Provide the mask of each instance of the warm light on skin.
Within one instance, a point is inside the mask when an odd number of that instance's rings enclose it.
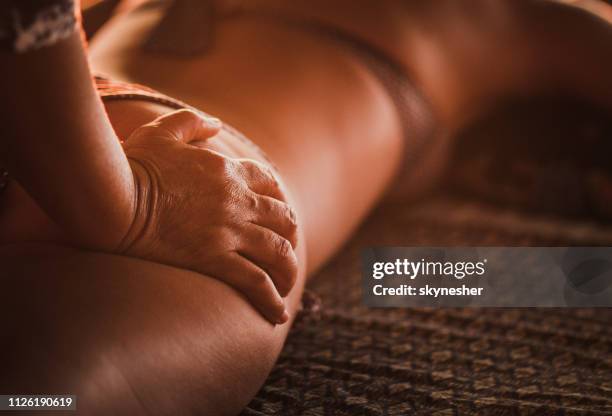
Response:
[[[81,0],[81,7],[84,9],[95,5],[103,1],[104,0]]]
[[[595,14],[611,23],[612,23],[612,6],[600,0],[558,0],[558,1],[578,7],[582,8],[594,14]]]
[[[147,0],[122,0],[118,6],[115,12],[120,13],[127,12],[145,2]],[[94,6],[106,0],[81,0],[81,5],[82,9],[86,9]]]

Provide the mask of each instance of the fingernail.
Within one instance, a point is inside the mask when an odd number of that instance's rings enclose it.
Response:
[[[221,120],[215,117],[205,116],[207,117],[204,117],[205,122],[208,126],[213,128],[217,128],[221,127],[222,123]]]
[[[287,311],[285,310],[281,316],[278,320],[278,324],[283,324],[289,320],[289,315]]]

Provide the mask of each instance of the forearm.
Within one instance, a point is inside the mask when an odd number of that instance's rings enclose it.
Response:
[[[129,226],[131,218],[119,214],[132,211],[133,181],[128,162],[114,132],[93,84],[83,44],[79,32],[75,30],[71,35],[53,45],[22,53],[0,52],[0,88],[3,92],[0,110],[2,116],[3,134],[1,138],[0,164],[5,164],[11,174],[29,193],[54,221],[80,242],[87,244],[94,242],[98,248],[113,248]]]

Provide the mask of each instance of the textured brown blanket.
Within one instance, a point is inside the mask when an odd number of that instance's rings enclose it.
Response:
[[[612,242],[612,229],[588,223],[557,221],[548,217],[529,216],[449,199],[438,199],[413,207],[398,205],[379,208],[338,256],[311,281],[310,289],[322,299],[321,310],[304,312],[293,328],[280,359],[264,386],[242,415],[450,415],[612,415],[612,309],[369,309],[361,306],[359,258],[360,249],[369,245],[608,245]]]

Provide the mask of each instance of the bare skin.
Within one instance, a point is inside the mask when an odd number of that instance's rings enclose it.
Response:
[[[143,53],[139,48],[148,29],[158,16],[154,11],[114,20],[90,46],[93,68],[120,78],[144,83],[207,111],[243,132],[263,149],[278,169],[292,197],[306,236],[309,270],[314,270],[342,243],[373,204],[382,194],[399,167],[403,150],[400,124],[391,100],[375,77],[365,69],[359,60],[336,45],[323,43],[317,37],[282,25],[271,25],[264,21],[250,20],[231,21],[218,26],[217,42],[208,55],[187,59],[175,59]],[[362,168],[373,164],[378,166],[376,174]],[[249,48],[244,48],[244,39],[249,39]],[[159,82],[151,83],[153,76],[159,77]],[[179,72],[181,77],[170,76]]]
[[[129,141],[122,148],[93,84],[80,34],[75,34],[51,46],[21,54],[0,52],[1,88],[6,94],[1,102],[3,133],[0,137],[0,165],[8,167],[14,179],[0,200],[0,243],[52,241],[164,263],[215,276],[245,293],[272,323],[284,323],[289,318],[282,301],[296,279],[296,258],[292,248],[297,244],[296,219],[272,170],[251,160],[242,160],[193,146],[194,141],[203,142],[220,132],[220,120],[185,110],[173,112],[142,126],[122,138]],[[40,75],[40,66],[45,64],[45,76]],[[219,264],[233,265],[219,270]]]
[[[3,289],[0,295],[0,307],[7,336],[0,347],[3,359],[3,376],[0,380],[0,390],[4,392],[78,394],[78,415],[178,415],[201,414],[230,415],[238,413],[255,394],[276,360],[290,325],[271,325],[243,296],[219,280],[188,271],[130,258],[76,250],[57,246],[25,245],[0,247],[3,264]],[[288,308],[295,313],[302,287],[292,292],[286,300]]]
[[[22,312],[19,327],[42,325],[53,334],[49,354],[26,368],[8,367],[21,391],[73,391],[85,398],[82,402],[87,414],[193,414],[235,414],[249,401],[270,370],[287,334],[288,325],[274,327],[265,321],[239,293],[210,278],[152,263],[52,247],[15,246],[2,248],[3,263],[16,277],[6,281],[7,294],[42,287],[31,305]],[[263,148],[277,167],[299,217],[298,281],[286,301],[293,320],[306,278],[337,249],[385,190],[399,168],[403,146],[398,116],[381,85],[353,56],[334,45],[297,30],[252,19],[231,20],[218,25],[215,47],[207,56],[187,60],[147,55],[138,48],[146,31],[157,17],[153,12],[117,18],[91,47],[94,65],[112,76],[147,84],[196,105],[240,129]],[[453,34],[443,31],[434,18],[428,20],[428,10],[398,9],[391,1],[384,7],[367,8],[346,25],[366,27],[359,19],[382,23],[368,35],[381,44],[400,45],[393,53],[414,70],[416,80],[432,104],[430,109],[448,131],[458,128],[493,97],[537,83],[539,70],[531,66],[517,72],[524,77],[498,73],[480,83],[467,82],[474,56],[484,52],[485,43],[470,51],[457,51],[457,60],[446,61],[445,44],[452,45]],[[122,102],[109,105],[109,115],[121,138],[169,109],[148,103]],[[417,34],[400,34],[401,27],[416,27],[403,20],[436,28],[426,33],[428,40],[438,33],[440,40],[418,50],[418,59],[407,55],[408,45],[416,46]],[[256,158],[229,137],[205,144],[229,154]],[[600,77],[585,81],[578,77],[577,89],[589,96],[609,87]],[[15,364],[34,354],[19,336],[9,350]],[[317,8],[322,14],[336,16],[345,9],[341,2]],[[455,20],[458,26],[486,30],[465,14]],[[4,295],[5,315],[18,308],[10,296]],[[42,322],[37,317],[54,310],[55,316]],[[41,342],[50,342],[44,332],[34,334]],[[66,377],[45,378],[49,373]],[[520,30],[516,37],[530,37]]]
[[[12,384],[0,388],[23,391],[72,391],[80,395],[83,414],[189,414],[194,409],[203,414],[235,414],[250,400],[269,372],[283,344],[290,325],[272,326],[237,292],[209,277],[142,261],[47,246],[18,246],[3,247],[3,262],[8,271],[5,294],[41,287],[41,294],[20,317],[19,326],[44,325],[40,343],[49,344],[48,353],[30,366],[17,366],[6,369]],[[341,244],[384,191],[400,164],[402,139],[396,113],[381,86],[355,59],[332,46],[320,48],[319,42],[299,33],[286,33],[278,28],[246,27],[223,35],[230,50],[210,65],[237,65],[242,51],[237,46],[238,37],[259,33],[253,40],[254,59],[263,66],[246,68],[256,77],[234,88],[250,87],[270,104],[258,114],[251,92],[232,104],[211,98],[207,111],[240,129],[263,148],[278,169],[288,191],[289,204],[296,208],[299,226],[297,282],[285,302],[291,320],[295,317],[306,278]],[[120,138],[127,138],[137,127],[171,110],[161,106],[135,101],[108,104],[109,116]],[[264,161],[228,136],[205,141],[204,145],[223,154]],[[18,338],[4,352],[18,363],[34,354]],[[270,51],[265,45],[279,36],[288,38]],[[285,55],[283,69],[264,61]],[[10,298],[0,302],[5,311],[15,310]],[[54,318],[41,322],[37,317],[55,309]],[[211,88],[219,83],[211,76],[202,88]],[[238,72],[226,77],[224,82],[243,79]],[[172,397],[161,397],[156,390],[175,391]],[[75,320],[74,313],[83,307],[88,311]],[[363,166],[381,166],[373,172],[364,172]],[[281,106],[287,109],[283,115],[275,114]],[[31,268],[20,267],[26,257]],[[168,353],[177,367],[170,369]],[[42,288],[57,279],[62,283]],[[346,108],[347,101],[360,104]],[[69,339],[70,348],[65,348],[64,339]],[[58,306],[55,299],[67,299]],[[21,257],[14,254],[15,250],[25,253]],[[108,315],[111,307],[118,315]],[[302,53],[294,53],[297,44]],[[56,334],[46,341],[48,333]],[[145,303],[133,304],[138,299]]]

